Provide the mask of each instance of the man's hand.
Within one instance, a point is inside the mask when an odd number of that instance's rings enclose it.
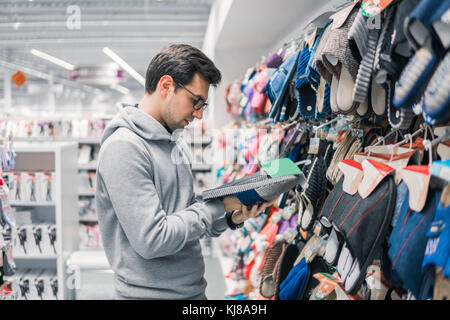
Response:
[[[246,205],[241,204],[241,208],[233,212],[231,219],[232,218],[233,223],[237,224],[241,224],[242,223],[248,219],[253,218],[255,218],[265,211],[266,208],[271,206],[275,204],[278,198],[279,197],[275,198],[270,201],[259,204],[261,205],[256,204],[249,209]]]
[[[221,200],[225,208],[225,212],[233,211],[241,209],[243,205],[240,201],[236,196],[227,196]]]

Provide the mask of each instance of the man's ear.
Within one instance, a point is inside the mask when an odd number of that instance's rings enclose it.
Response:
[[[158,89],[162,98],[166,98],[174,89],[175,87],[173,79],[170,75],[165,75],[161,77],[158,83]]]

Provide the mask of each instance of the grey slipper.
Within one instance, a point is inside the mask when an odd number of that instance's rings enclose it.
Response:
[[[301,185],[303,187],[306,181],[306,178],[303,173],[299,174],[282,176],[271,178],[264,170],[260,171],[219,187],[212,189],[203,191],[202,196],[204,200],[223,198],[224,197],[233,195],[237,196],[244,205],[251,206],[257,203],[268,201],[288,191],[297,185]]]
[[[371,30],[369,34],[369,38],[367,47],[367,51],[363,58],[359,67],[358,73],[355,84],[353,94],[353,100],[357,102],[362,103],[366,100],[371,82],[375,57],[379,35],[379,31],[375,30]]]
[[[354,22],[351,27],[348,34],[348,40],[350,41],[350,45],[353,55],[360,61],[366,55],[369,38],[369,30],[367,24],[367,19],[361,11],[359,11],[356,17]]]
[[[323,42],[320,46],[316,55],[316,65],[319,72],[327,81],[331,86],[331,98],[333,103],[336,96],[337,107],[342,114],[349,114],[354,112],[359,105],[353,101],[352,96],[354,85],[358,71],[358,62],[352,55],[348,39],[348,33],[359,11],[359,6],[353,5],[340,10],[337,15],[344,13],[347,14],[346,19],[337,19],[327,28]],[[337,84],[333,78],[333,76],[339,80]],[[332,109],[336,109],[335,108],[332,102]],[[350,7],[351,11],[347,13]]]

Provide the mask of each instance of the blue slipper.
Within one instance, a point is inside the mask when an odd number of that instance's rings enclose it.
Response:
[[[416,52],[403,71],[395,88],[394,100],[393,100],[395,107],[400,109],[411,108],[413,104],[418,103],[426,87],[438,64],[438,58],[430,49],[423,47]]]
[[[405,20],[404,30],[410,44],[417,50],[422,47],[424,47],[429,37],[433,38],[435,49],[442,49],[442,44],[439,36],[433,26],[433,23],[438,20],[450,9],[450,1],[434,0],[422,0]]]
[[[298,62],[296,77],[296,88],[298,92],[298,102],[299,114],[304,118],[313,118],[315,114],[316,97],[316,93],[311,86],[307,72],[308,67],[308,63],[311,57],[311,53],[307,45],[303,49]]]
[[[425,92],[423,102],[422,108],[428,122],[433,125],[436,124],[446,124],[450,119],[450,51],[439,65],[430,82]]]
[[[289,86],[289,83],[292,77],[295,73],[296,68],[298,59],[300,54],[300,49],[298,51],[289,56],[273,74],[268,81],[266,86],[269,100],[273,104],[269,114],[269,117],[275,120],[279,119],[283,102],[284,102],[286,92]]]

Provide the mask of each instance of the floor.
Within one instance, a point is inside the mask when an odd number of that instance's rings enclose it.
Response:
[[[216,239],[209,241],[202,241],[202,246],[205,264],[205,278],[208,284],[206,290],[206,295],[209,300],[223,300],[226,290],[226,285],[222,269],[223,261],[220,257],[220,250],[217,245]],[[76,291],[76,299],[81,300],[111,300],[114,298],[113,293],[114,292],[113,281],[114,274],[110,271],[81,271],[81,289]]]

